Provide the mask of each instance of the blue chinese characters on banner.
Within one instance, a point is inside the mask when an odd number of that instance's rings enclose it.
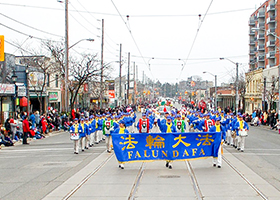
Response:
[[[195,132],[197,133],[151,133],[147,134],[143,133],[121,134],[114,134],[112,135],[115,154],[119,162],[143,161],[162,160],[188,160],[200,158],[217,157],[220,144],[221,144],[221,133]]]

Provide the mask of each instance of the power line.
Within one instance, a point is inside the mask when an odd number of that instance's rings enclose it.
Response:
[[[133,40],[136,47],[137,47],[138,51],[140,54],[145,64],[149,70],[153,78],[154,78],[154,77],[151,70],[148,66],[148,64],[147,64],[145,59],[144,58],[140,49],[136,42],[136,41],[133,35],[132,36],[132,32],[131,30],[128,26],[128,25],[123,18],[121,14],[113,1],[114,0],[111,0],[111,1],[118,13],[122,20],[126,26],[126,27],[128,30]]]
[[[13,44],[13,43],[6,40],[4,41],[9,44],[10,44],[10,45],[22,50],[30,54],[34,54],[33,53],[29,51],[24,49],[20,46]]]
[[[81,12],[76,9],[73,4],[70,4],[79,15],[86,21],[95,28],[98,29],[97,27],[93,25],[90,21],[87,21],[89,20],[85,18],[81,13]]]
[[[55,36],[59,37],[63,37],[63,36],[55,34],[41,30],[26,24],[12,18],[8,16],[1,13],[0,14],[1,15],[9,19],[22,25],[26,26],[30,28],[38,31],[44,33]]]
[[[19,4],[1,3],[0,4],[0,5],[13,6],[31,8],[52,10],[56,10],[61,11],[65,9],[54,8],[50,7],[38,6],[27,5]],[[131,17],[193,17],[198,15],[196,14],[190,14],[188,15],[184,14],[180,15],[176,14],[178,15],[131,15]],[[250,10],[255,10],[255,8],[245,8],[243,9],[233,10],[217,12],[213,13],[208,13],[208,15],[212,15],[223,14],[234,12],[238,12]],[[84,12],[92,14],[105,15],[115,16],[119,16],[119,15],[112,13],[106,13],[87,11],[79,11],[78,9],[78,12]],[[68,10],[71,11],[75,11],[73,10]],[[123,17],[125,17],[124,15]]]
[[[12,28],[1,23],[0,24],[1,25],[11,30],[21,34],[29,37],[32,38],[44,41],[49,41],[60,42],[55,40],[45,39],[41,38],[27,34]]]
[[[198,35],[200,29],[205,18],[206,17],[209,10],[213,2],[213,0],[211,0],[211,1],[202,20],[201,21],[198,28],[194,39],[189,52],[186,60],[185,65],[183,65],[183,66],[180,73],[179,78],[179,80],[186,64],[187,63],[193,48]]]

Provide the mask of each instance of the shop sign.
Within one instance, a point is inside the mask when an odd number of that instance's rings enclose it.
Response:
[[[115,97],[115,91],[113,90],[109,90],[108,93],[110,99],[116,98]]]
[[[22,97],[27,96],[26,93],[26,87],[24,86],[18,86],[17,89],[17,95],[18,97]]]
[[[15,85],[13,84],[0,84],[0,94],[15,94]]]
[[[58,92],[49,92],[49,100],[52,101],[57,101],[58,99]]]
[[[40,72],[30,72],[29,75],[29,86],[33,89],[37,91],[43,90],[42,89],[42,87],[44,83],[44,74]]]

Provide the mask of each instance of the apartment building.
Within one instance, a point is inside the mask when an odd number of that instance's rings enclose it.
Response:
[[[274,70],[279,64],[279,49],[280,45],[279,41],[280,31],[280,1],[274,0],[267,0],[250,16],[249,21],[249,71],[250,72],[246,73],[247,89],[250,88],[250,89],[246,91],[245,100],[245,110],[250,113],[255,109],[259,108],[263,110],[272,109],[276,109],[275,106],[267,108],[267,101],[265,89],[266,87],[264,79],[271,79],[271,77],[267,77],[267,74],[272,74],[270,73],[263,74],[263,68],[265,71]],[[260,100],[262,101],[260,106]],[[275,103],[270,105],[276,105]]]

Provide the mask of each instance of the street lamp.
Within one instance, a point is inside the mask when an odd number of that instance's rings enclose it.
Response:
[[[217,110],[217,75],[215,75],[209,72],[205,71],[203,72],[204,74],[207,73],[215,77],[215,110]]]
[[[68,76],[69,60],[69,52],[68,52],[70,48],[74,47],[74,46],[83,41],[88,41],[92,42],[95,40],[90,38],[88,39],[82,39],[78,41],[69,47],[68,48],[68,43],[67,46],[66,44],[64,49],[59,50],[59,53],[64,50],[65,50],[65,100],[64,98],[65,104],[65,111],[67,114],[68,110],[68,92],[67,94],[68,88]]]
[[[239,92],[238,85],[238,80],[239,82],[238,78],[239,80],[238,75],[238,66],[239,64],[234,62],[231,60],[227,58],[220,58],[220,60],[227,60],[232,63],[236,65],[236,100],[235,111],[237,116],[239,104],[239,95],[238,90]]]
[[[263,28],[252,28],[253,31],[262,30],[266,31],[270,34],[272,35],[279,40],[279,48],[278,46],[279,52],[279,57],[278,72],[278,118],[280,121],[280,37],[278,36],[274,33],[270,32],[270,31]]]

